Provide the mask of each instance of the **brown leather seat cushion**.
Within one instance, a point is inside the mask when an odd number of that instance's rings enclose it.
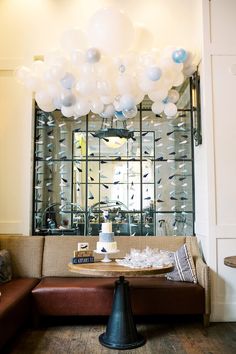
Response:
[[[47,277],[42,279],[38,285],[32,291],[35,305],[41,315],[56,316],[89,315],[109,315],[111,311],[114,288],[114,283],[117,278],[73,278]],[[191,283],[176,282],[170,281],[163,277],[144,277],[142,278],[129,278],[133,314],[137,315],[166,314],[203,314],[205,306],[204,299],[204,290],[200,285]]]
[[[1,294],[0,303],[0,349],[7,340],[8,340],[25,321],[29,315],[30,311],[30,303],[31,291],[34,286],[40,281],[34,278],[21,278],[17,279],[12,279],[9,283],[0,284],[0,290]]]

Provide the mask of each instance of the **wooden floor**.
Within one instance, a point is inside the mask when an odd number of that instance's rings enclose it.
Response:
[[[18,335],[5,350],[3,354],[104,354],[111,353],[115,354],[119,353],[146,354],[170,354],[174,353],[179,354],[236,354],[236,323],[212,323],[207,329],[203,328],[201,321],[185,320],[151,321],[143,323],[138,323],[137,328],[147,339],[146,344],[142,347],[131,350],[119,351],[106,348],[99,344],[98,337],[105,329],[105,321],[100,322],[76,324],[45,324],[38,329],[26,329]]]

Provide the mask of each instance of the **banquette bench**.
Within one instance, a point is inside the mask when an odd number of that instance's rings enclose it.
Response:
[[[110,314],[111,310],[114,287],[114,278],[106,277],[93,277],[81,276],[68,270],[68,264],[73,256],[73,250],[77,249],[77,242],[89,242],[90,249],[96,249],[97,236],[25,236],[1,235],[0,240],[0,249],[7,249],[10,253],[13,271],[13,278],[9,283],[0,284],[1,299],[0,304],[0,348],[32,315],[36,316],[105,316]],[[195,265],[198,280],[198,284],[167,280],[165,276],[154,276],[129,278],[132,307],[134,315],[186,314],[197,315],[203,315],[205,325],[209,323],[210,305],[209,272],[208,266],[203,262],[199,250],[196,237],[190,236],[186,237],[182,236],[134,237],[117,236],[116,239],[120,252],[116,257],[123,257],[131,248],[144,249],[147,245],[152,248],[174,251],[186,243],[192,255]]]

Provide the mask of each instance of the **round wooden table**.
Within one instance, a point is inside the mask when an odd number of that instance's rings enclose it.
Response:
[[[231,267],[236,268],[236,256],[232,256],[228,257],[225,257],[224,260],[224,264],[227,266]]]
[[[105,332],[99,336],[100,343],[106,347],[113,349],[131,349],[145,345],[146,340],[142,335],[138,333],[135,322],[133,317],[129,291],[129,282],[125,280],[125,276],[129,276],[136,277],[140,276],[161,274],[173,271],[173,266],[169,266],[157,268],[148,268],[136,269],[122,266],[114,261],[110,263],[101,263],[101,262],[82,264],[68,264],[70,271],[84,275],[93,276],[119,277],[119,280],[115,281],[115,288],[113,300],[112,311],[108,321],[107,327]]]

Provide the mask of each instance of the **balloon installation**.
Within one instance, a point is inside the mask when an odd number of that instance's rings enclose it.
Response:
[[[97,11],[90,19],[87,32],[83,33],[80,29],[71,29],[62,34],[60,44],[61,48],[45,55],[43,61],[37,60],[32,63],[31,67],[20,67],[16,73],[19,80],[29,89],[35,92],[35,99],[40,109],[46,112],[51,112],[55,110],[61,110],[63,116],[76,118],[87,115],[90,111],[104,118],[110,118],[114,116],[118,119],[123,120],[134,117],[137,113],[137,105],[143,101],[145,94],[153,101],[152,110],[155,115],[163,112],[169,117],[175,116],[177,112],[176,104],[179,98],[179,92],[174,88],[181,85],[186,77],[192,75],[196,68],[193,62],[193,55],[184,48],[168,47],[161,52],[151,47],[150,34],[147,39],[147,29],[134,25],[126,14],[114,8],[104,8]]]

